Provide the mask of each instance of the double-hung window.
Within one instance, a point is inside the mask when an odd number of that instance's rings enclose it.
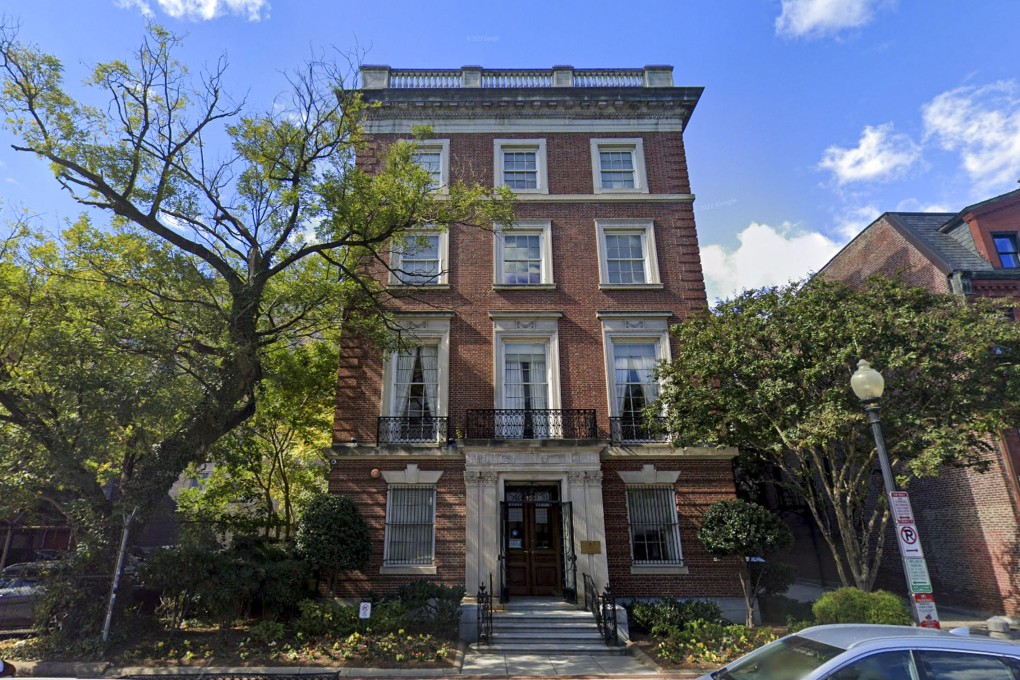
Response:
[[[495,262],[496,275],[495,286],[500,287],[535,286],[551,286],[553,282],[552,273],[551,222],[534,220],[515,223],[512,227],[504,228],[497,232],[495,238],[496,247]]]
[[[644,410],[658,399],[659,384],[655,376],[655,371],[659,356],[656,342],[613,342],[614,373],[617,410],[621,418],[632,423],[644,423]]]
[[[450,322],[448,314],[436,313],[431,315],[398,316],[396,320],[400,327],[404,345],[388,354],[384,367],[381,411],[378,423],[378,444],[444,444],[448,437],[449,340]]]
[[[1016,233],[997,233],[993,235],[993,240],[1000,263],[1002,268],[1011,269],[1020,268],[1020,247],[1018,247],[1018,239]]]
[[[409,235],[405,242],[394,246],[391,261],[392,274],[390,283],[397,284],[423,286],[442,284],[447,284],[448,232],[426,231],[416,234]]]
[[[518,193],[548,193],[546,165],[546,143],[544,139],[495,139],[494,144],[494,157],[495,161],[494,172],[496,186],[506,186]]]
[[[602,287],[661,287],[657,262],[653,222],[649,220],[614,220],[597,220],[597,231],[599,255],[600,281]]]
[[[628,312],[607,311],[599,313],[603,328],[606,363],[607,386],[610,397],[610,429],[613,442],[627,444],[653,444],[667,442],[668,433],[662,418],[650,418],[648,409],[655,404],[660,392],[660,383],[656,375],[656,369],[661,362],[669,360],[668,322],[671,312]]]
[[[431,176],[433,189],[443,194],[448,190],[449,182],[449,140],[429,140],[421,142],[416,142],[411,159]]]
[[[628,519],[631,539],[633,566],[661,566],[682,564],[676,504],[675,490],[672,485],[627,486]]]
[[[384,565],[392,567],[407,566],[427,566],[433,564],[435,551],[435,514],[436,496],[435,485],[389,485],[387,500],[386,529],[384,557]]]
[[[648,193],[643,148],[643,140],[639,138],[629,139],[613,139],[598,138],[590,140],[593,170],[594,193],[629,192]]]
[[[437,401],[438,387],[438,345],[422,345],[400,351],[397,356],[394,396],[395,402],[394,412],[405,418],[412,419],[430,418],[438,415]]]

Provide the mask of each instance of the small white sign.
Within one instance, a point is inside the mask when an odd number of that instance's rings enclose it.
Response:
[[[908,558],[925,557],[921,546],[919,534],[916,526],[912,525],[900,525],[896,527],[896,532],[900,547],[902,556]]]
[[[360,602],[359,615],[359,619],[368,619],[371,617],[372,603],[368,601]]]
[[[896,525],[914,525],[915,521],[913,515],[908,493],[904,491],[894,491],[889,494],[891,511]]]
[[[906,557],[904,562],[911,592],[925,594],[933,592],[932,586],[926,564],[926,559],[919,557]]]
[[[919,625],[925,628],[941,628],[939,619],[935,604],[934,597],[930,594],[916,594],[913,596],[915,609],[918,619]]]

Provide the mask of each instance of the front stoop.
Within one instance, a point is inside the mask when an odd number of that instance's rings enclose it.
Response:
[[[627,646],[621,644],[613,647],[606,645],[591,613],[566,602],[534,599],[516,599],[505,605],[493,614],[493,635],[490,643],[477,642],[470,645],[471,650],[480,654],[504,654],[611,656],[622,656],[628,654]]]

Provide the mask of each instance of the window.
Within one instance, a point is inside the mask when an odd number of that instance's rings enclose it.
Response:
[[[633,139],[591,139],[594,193],[622,192],[648,192],[646,177],[642,138]]]
[[[993,234],[993,241],[1002,267],[1011,269],[1020,267],[1020,250],[1016,234],[1001,234]]]
[[[547,345],[543,343],[515,343],[506,343],[504,350],[505,377],[504,382],[504,407],[510,409],[543,410],[548,408],[548,374],[546,357]]]
[[[653,486],[633,485],[627,487],[628,518],[630,531],[633,563],[635,566],[678,565],[682,564],[676,507],[675,491],[673,485]]]
[[[496,186],[506,186],[519,193],[548,193],[546,174],[546,141],[542,139],[535,140],[519,139],[495,139],[494,144],[494,157],[495,161],[494,174]]]
[[[917,680],[918,676],[909,651],[903,650],[898,650],[874,654],[854,661],[836,672],[826,677],[831,680]]]
[[[384,564],[386,566],[425,566],[433,564],[435,537],[435,485],[392,485],[388,488]]]
[[[644,409],[654,403],[658,396],[659,386],[654,374],[658,358],[658,350],[655,342],[613,342],[613,351],[617,413],[626,420],[633,422],[644,422]]]
[[[600,287],[605,288],[652,287],[661,288],[658,271],[653,224],[652,220],[597,220],[598,246],[600,261]]]
[[[551,223],[547,221],[528,221],[519,223],[496,233],[495,241],[496,245],[496,287],[537,286],[551,286],[553,282],[552,274]]]
[[[659,312],[598,312],[603,325],[603,338],[606,363],[607,388],[610,405],[610,432],[613,443],[642,444],[666,443],[669,436],[664,420],[650,421],[644,412],[659,396],[660,384],[654,373],[660,361],[669,361],[668,322],[671,312]]]
[[[438,345],[425,345],[399,351],[397,358],[393,413],[406,418],[428,418],[438,415],[437,402],[438,380]]]
[[[422,444],[433,445],[446,443],[448,435],[448,413],[450,312],[433,314],[398,315],[396,319],[404,346],[389,353],[384,364],[380,417],[378,423],[377,444]]]
[[[449,140],[429,140],[425,142],[416,143],[412,155],[412,159],[432,176],[433,185],[435,189],[441,193],[445,193],[448,189],[449,183]]]
[[[492,426],[494,438],[537,439],[562,437],[574,432],[569,424],[564,425],[559,417],[560,397],[558,351],[558,312],[508,312],[490,312],[494,325],[494,347],[495,419]]]
[[[448,232],[423,232],[416,235],[409,236],[406,243],[394,245],[391,261],[391,283],[399,285],[433,285],[448,283],[446,264],[448,260]]]
[[[1011,659],[984,654],[963,653],[954,651],[922,651],[918,653],[922,664],[927,667],[927,676],[935,680],[1015,680],[1014,672],[1020,665]]]

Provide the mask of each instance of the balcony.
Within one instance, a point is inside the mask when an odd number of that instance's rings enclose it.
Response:
[[[377,434],[377,444],[429,444],[446,443],[448,435],[448,417],[380,417],[378,421]]]
[[[487,410],[467,410],[466,433],[468,439],[501,439],[524,440],[563,439],[594,439],[598,437],[596,421],[596,411],[592,409],[575,409],[569,410],[553,409],[537,410],[515,409],[491,409]]]
[[[615,443],[664,443],[669,441],[669,435],[664,418],[656,417],[650,423],[648,419],[627,416],[623,417],[610,417],[611,440]]]

